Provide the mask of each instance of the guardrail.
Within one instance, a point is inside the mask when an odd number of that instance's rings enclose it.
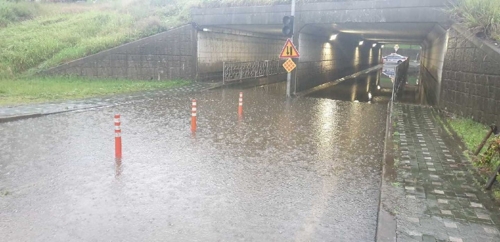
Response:
[[[406,61],[396,66],[395,70],[395,74],[393,82],[393,86],[392,95],[391,99],[389,103],[389,109],[390,115],[392,118],[393,108],[394,104],[402,94],[404,90],[404,88],[408,80],[408,73],[410,60],[409,57]]]
[[[395,78],[393,87],[393,97],[394,101],[397,101],[398,97],[401,96],[404,90],[406,84],[408,80],[408,73],[410,60],[409,57],[406,61],[396,66],[395,71]]]
[[[223,62],[223,84],[230,82],[256,78],[277,75],[285,72],[281,68],[282,61],[278,60],[265,60],[263,61],[241,62]]]

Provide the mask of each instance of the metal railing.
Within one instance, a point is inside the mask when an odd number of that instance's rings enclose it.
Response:
[[[395,74],[393,82],[393,86],[392,95],[391,99],[388,105],[389,105],[389,109],[388,109],[391,117],[392,117],[394,104],[398,99],[398,97],[402,96],[404,89],[405,86],[408,79],[408,73],[410,60],[409,57],[406,61],[396,66],[395,70]]]
[[[279,74],[283,72],[281,67],[282,61],[278,60],[266,60],[262,61],[242,62],[223,62],[223,84],[230,82],[256,78],[270,76]]]
[[[393,85],[393,100],[396,101],[398,100],[398,97],[402,96],[405,86],[408,80],[408,74],[410,59],[409,61],[409,57],[407,60],[400,64],[395,68],[395,79]]]

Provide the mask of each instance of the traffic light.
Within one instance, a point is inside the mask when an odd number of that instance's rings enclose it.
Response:
[[[293,36],[294,24],[294,16],[285,16],[283,19],[284,28],[283,26],[282,33],[287,37],[291,37]]]

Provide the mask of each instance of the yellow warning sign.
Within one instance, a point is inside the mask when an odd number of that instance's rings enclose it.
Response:
[[[299,58],[300,56],[300,55],[296,48],[290,39],[287,39],[287,40],[280,55],[280,58]]]
[[[283,65],[283,66],[287,72],[291,72],[296,68],[296,64],[294,62],[290,57]]]

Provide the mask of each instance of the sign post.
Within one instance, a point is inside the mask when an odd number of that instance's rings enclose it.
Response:
[[[291,97],[291,82],[292,76],[291,72],[288,72],[287,77],[287,88],[286,93],[287,97]],[[291,16],[294,17],[295,15],[296,0],[292,0],[291,7]],[[290,39],[293,46],[293,33]]]
[[[287,60],[283,65],[283,66],[287,72],[287,94],[286,92],[287,97],[291,97],[291,73],[297,66],[293,60],[291,59],[293,58],[297,58],[301,57],[297,49],[290,38],[285,42],[285,44],[280,54],[279,58],[283,59],[287,59]]]

